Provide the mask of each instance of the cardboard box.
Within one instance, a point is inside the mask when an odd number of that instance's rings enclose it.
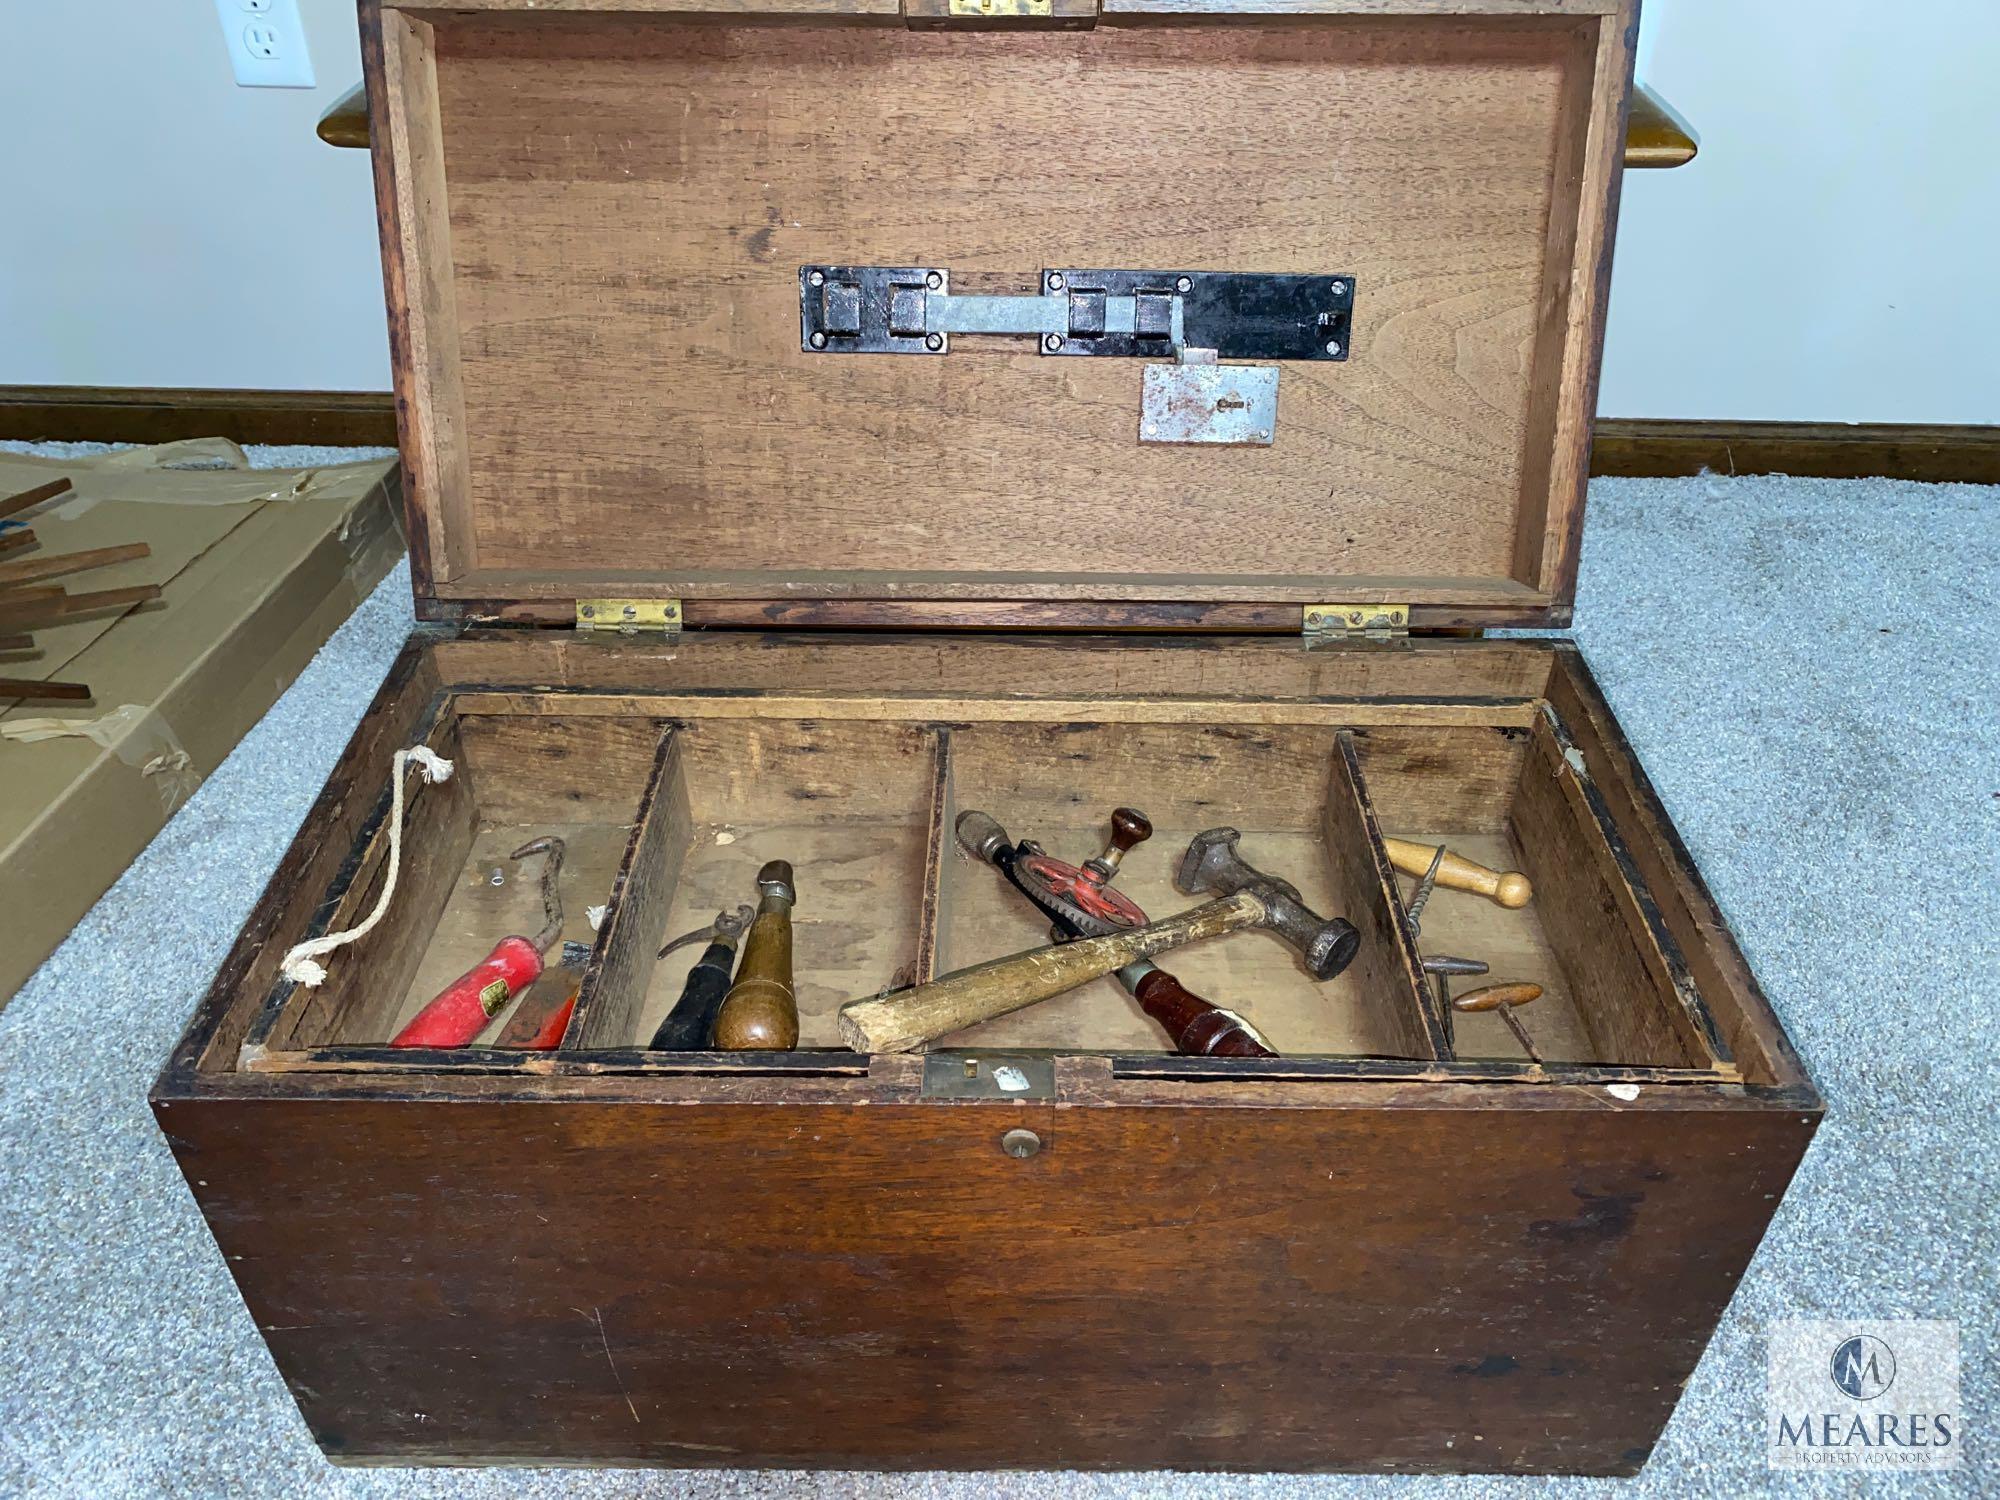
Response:
[[[0,903],[10,940],[0,950],[0,1006],[4,1004],[272,703],[401,554],[400,487],[393,459],[304,470],[251,470],[240,447],[205,439],[64,462],[0,454],[0,495],[11,495],[67,475],[74,489],[14,519],[36,531],[36,557],[137,540],[150,544],[151,557],[60,579],[74,594],[158,583],[160,600],[36,630],[33,652],[0,654],[0,675],[88,683],[94,696],[83,704],[0,701]]]

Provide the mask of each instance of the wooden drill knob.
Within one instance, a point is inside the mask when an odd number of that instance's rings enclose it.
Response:
[[[1151,823],[1142,812],[1130,807],[1121,807],[1114,810],[1111,816],[1113,847],[1122,853],[1151,837],[1153,831]]]
[[[1483,987],[1455,997],[1452,1002],[1454,1010],[1466,1013],[1478,1013],[1530,1003],[1542,995],[1543,987],[1532,983],[1510,983]]]

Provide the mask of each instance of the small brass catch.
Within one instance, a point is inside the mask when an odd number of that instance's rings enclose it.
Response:
[[[1319,603],[1303,607],[1303,634],[1311,640],[1345,638],[1385,639],[1408,635],[1410,607],[1406,604],[1368,603]]]
[[[578,599],[576,603],[576,628],[580,631],[606,631],[624,634],[649,633],[676,633],[682,628],[682,605],[680,599]]]

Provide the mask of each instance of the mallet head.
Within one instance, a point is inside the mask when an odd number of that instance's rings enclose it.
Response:
[[[1247,890],[1263,901],[1270,913],[1267,925],[1298,950],[1307,971],[1319,982],[1336,976],[1350,963],[1359,947],[1359,933],[1345,918],[1322,919],[1309,908],[1293,884],[1262,872],[1242,859],[1237,847],[1240,832],[1232,828],[1215,828],[1199,833],[1191,842],[1174,880],[1183,895],[1213,894],[1224,896]]]

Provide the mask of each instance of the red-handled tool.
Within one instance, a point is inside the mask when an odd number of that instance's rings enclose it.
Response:
[[[584,968],[591,954],[590,944],[564,940],[559,963],[547,963],[541,976],[528,987],[491,1044],[494,1048],[545,1051],[559,1047],[579,996]]]
[[[516,849],[510,857],[518,861],[538,852],[547,855],[540,880],[546,923],[535,939],[511,935],[500,940],[484,960],[449,985],[391,1040],[390,1046],[410,1048],[454,1048],[468,1045],[508,1001],[542,976],[545,954],[558,942],[563,922],[558,879],[565,850],[563,839],[552,836],[534,840]]]

